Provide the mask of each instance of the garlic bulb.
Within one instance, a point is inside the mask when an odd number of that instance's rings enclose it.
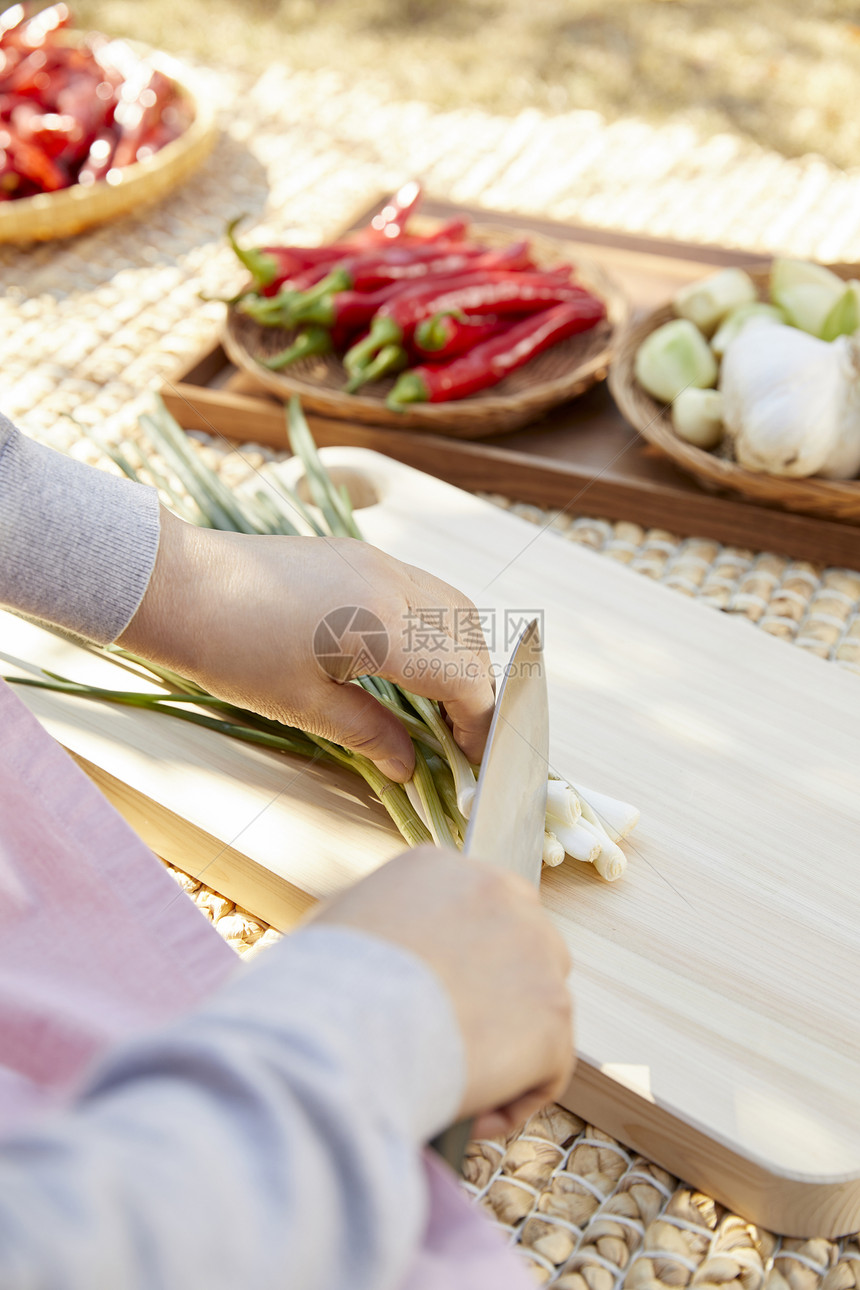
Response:
[[[726,316],[710,342],[713,353],[721,360],[730,343],[753,318],[767,318],[776,322],[786,322],[785,314],[780,307],[757,301],[738,307]]]
[[[852,479],[860,475],[860,344],[856,338],[842,335],[830,345],[837,354],[839,367],[843,377],[842,389],[837,412],[839,431],[835,443],[823,465],[816,473],[822,477],[832,479]]]
[[[847,335],[827,343],[795,328],[754,318],[728,346],[723,358],[719,387],[723,397],[723,419],[727,434],[733,441],[736,461],[747,469],[790,477],[803,477],[819,474],[832,478],[850,478],[860,470],[860,355],[856,341]]]

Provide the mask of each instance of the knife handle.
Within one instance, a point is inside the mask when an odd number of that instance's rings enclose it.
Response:
[[[449,1165],[455,1172],[461,1174],[467,1146],[472,1134],[473,1121],[469,1119],[458,1122],[444,1130],[431,1141],[430,1145]]]

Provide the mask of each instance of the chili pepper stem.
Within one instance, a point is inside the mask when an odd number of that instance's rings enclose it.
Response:
[[[428,390],[421,376],[414,372],[408,371],[402,373],[399,377],[386,402],[390,410],[399,411],[405,406],[411,403],[428,401]]]
[[[323,298],[331,294],[350,289],[353,284],[349,274],[343,268],[335,267],[311,288],[301,294],[300,298],[296,302],[296,307],[304,310],[312,307]]]
[[[415,341],[421,350],[435,351],[440,350],[445,346],[450,328],[449,319],[455,316],[452,312],[436,314],[418,324],[415,333]]]
[[[292,308],[298,294],[288,290],[271,297],[248,296],[239,302],[238,309],[264,326],[273,326],[288,327],[293,325]]]
[[[406,352],[400,345],[393,344],[382,347],[375,359],[366,366],[353,372],[345,386],[346,392],[353,393],[366,384],[374,382],[391,373],[402,370],[408,360]]]
[[[323,327],[332,327],[334,320],[334,309],[332,301],[332,292],[309,300],[305,297],[301,297],[296,300],[290,311],[291,320],[295,323],[309,323]]]
[[[401,328],[394,320],[385,317],[373,319],[367,336],[349,349],[344,356],[344,365],[350,374],[358,371],[373,362],[382,348],[391,345],[399,345],[403,338]]]
[[[238,225],[246,216],[243,214],[230,221],[227,226],[226,235],[230,245],[239,260],[251,274],[258,286],[264,287],[273,281],[277,274],[277,264],[273,257],[253,248],[245,249],[240,246],[234,233]]]
[[[262,366],[270,370],[276,371],[302,359],[328,353],[332,348],[330,332],[321,327],[309,327],[300,333],[292,344],[268,360],[260,360]]]

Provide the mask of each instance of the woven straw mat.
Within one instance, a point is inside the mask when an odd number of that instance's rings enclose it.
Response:
[[[331,73],[296,73],[274,66],[253,86],[225,73],[201,73],[221,111],[223,136],[209,163],[184,187],[151,211],[65,242],[27,248],[0,247],[0,406],[34,437],[93,462],[99,456],[68,417],[96,428],[107,441],[134,436],[137,417],[156,387],[216,336],[223,307],[200,297],[231,295],[241,280],[222,235],[226,219],[247,211],[246,232],[256,240],[325,240],[384,193],[417,174],[430,194],[459,202],[679,239],[828,260],[860,260],[860,171],[840,172],[817,157],[789,160],[728,134],[702,140],[683,121],[657,127],[630,118],[609,124],[588,110],[547,117],[531,110],[509,120],[476,111],[436,112],[421,103],[386,100],[374,85],[341,83]],[[731,1285],[743,1290],[854,1290],[860,1276],[860,1246],[855,1239],[786,1241],[760,1231],[566,1111],[550,1107],[509,1141],[472,1144],[465,1184],[528,1260],[539,1282],[566,1290]],[[860,672],[860,574],[585,515],[559,517],[494,496],[492,500],[558,532],[719,611],[745,616],[752,625],[849,671]],[[177,872],[176,878],[239,953],[256,953],[278,936],[210,889]],[[198,435],[201,450],[230,481],[269,455],[250,447],[242,459]]]

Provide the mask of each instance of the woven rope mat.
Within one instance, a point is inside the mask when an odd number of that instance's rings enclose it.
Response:
[[[292,74],[273,66],[254,86],[225,73],[202,73],[209,93],[222,107],[223,139],[200,174],[155,209],[66,243],[26,249],[0,247],[0,406],[32,435],[89,461],[98,458],[68,417],[97,428],[108,441],[134,436],[137,417],[154,388],[216,336],[223,308],[199,296],[231,294],[240,283],[232,256],[221,243],[225,221],[245,210],[255,238],[319,241],[329,237],[382,194],[418,174],[433,195],[476,205],[648,234],[828,260],[860,261],[860,171],[840,172],[817,157],[789,160],[728,134],[704,140],[684,125],[657,127],[632,119],[609,124],[590,111],[548,117],[530,110],[510,120],[475,111],[437,113],[422,103],[387,100],[376,85],[344,83],[329,73]],[[739,1290],[854,1290],[860,1281],[860,1243],[782,1240],[751,1226],[566,1111],[549,1107],[509,1141],[472,1144],[465,1185],[528,1259],[539,1282],[566,1290],[736,1285]],[[667,585],[854,672],[860,672],[860,575],[599,518],[559,516],[494,496],[490,499]],[[240,954],[256,954],[278,936],[210,889],[175,871],[175,877]],[[201,451],[234,483],[269,454],[249,447],[242,457],[201,436]]]

